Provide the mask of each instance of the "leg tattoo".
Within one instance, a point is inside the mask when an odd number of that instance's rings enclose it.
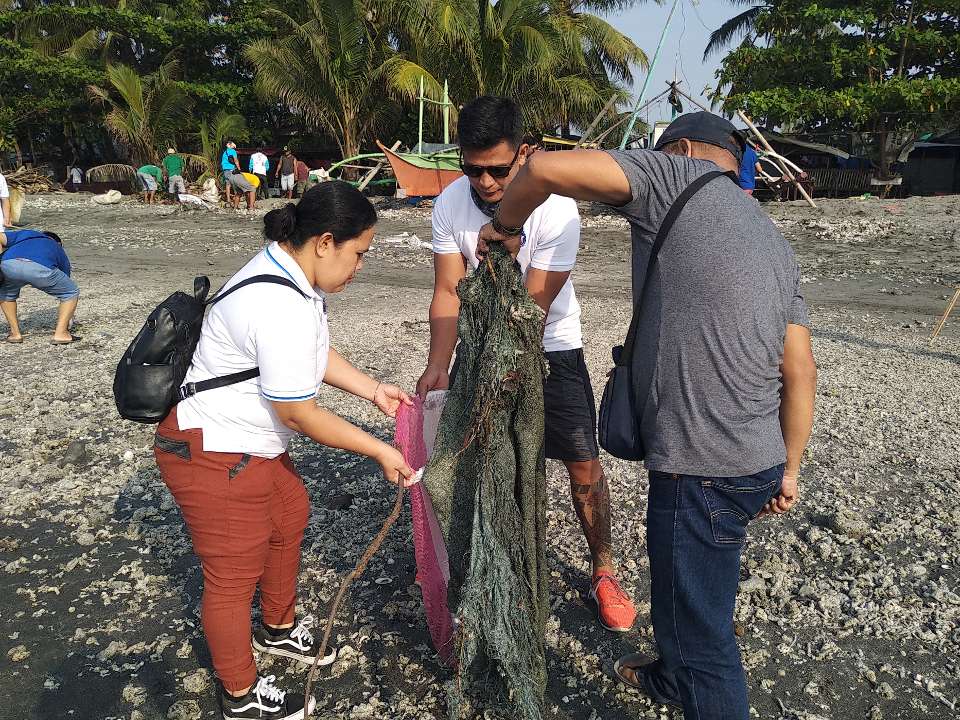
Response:
[[[592,559],[594,571],[604,568],[612,569],[611,513],[609,488],[599,460],[584,462],[574,462],[566,463],[570,477],[573,503],[585,535]]]

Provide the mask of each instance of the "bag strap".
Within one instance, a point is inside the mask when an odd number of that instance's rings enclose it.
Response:
[[[194,395],[199,392],[223,387],[245,381],[260,376],[259,366],[250,369],[197,382],[186,383],[180,387],[179,392],[180,399],[183,400]],[[307,296],[293,281],[287,278],[270,274],[261,274],[242,280],[225,292],[221,290],[208,300],[203,301],[204,305],[211,305],[224,298],[236,290],[254,283],[271,283],[290,287],[307,299]],[[195,294],[201,291],[206,294],[202,284],[197,282],[201,278],[196,278],[195,283]]]
[[[243,280],[224,292],[222,286],[212,298],[204,301],[204,305],[211,305],[226,297],[235,291],[246,286],[257,283],[270,283],[282,285],[292,288],[306,298],[308,297],[299,286],[290,279],[276,275],[270,274],[260,274]]]
[[[696,179],[685,188],[671,206],[661,224],[648,260],[643,288],[635,303],[632,317],[621,357],[621,364],[632,368],[632,356],[639,324],[641,306],[648,291],[653,273],[658,260],[659,253],[669,233],[688,201],[706,184],[719,177],[725,176],[737,183],[734,173],[717,170],[705,173]]]

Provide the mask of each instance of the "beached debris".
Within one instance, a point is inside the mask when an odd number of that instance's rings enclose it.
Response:
[[[21,166],[17,170],[3,175],[10,187],[21,189],[24,193],[29,194],[48,192],[57,190],[61,187],[49,177],[44,167],[31,167]]]

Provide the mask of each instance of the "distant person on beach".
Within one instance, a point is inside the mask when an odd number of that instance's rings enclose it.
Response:
[[[268,198],[268,173],[270,166],[270,162],[268,157],[263,151],[264,149],[262,145],[250,157],[248,165],[249,172],[257,176],[260,181],[257,191],[257,197],[263,199]]]
[[[12,227],[12,221],[9,188],[5,176],[0,172],[0,231],[7,227]]]
[[[156,200],[155,196],[158,188],[163,181],[163,172],[161,168],[152,164],[146,164],[137,169],[137,173],[144,196],[144,202],[147,204],[155,204]]]
[[[181,510],[203,573],[202,626],[220,684],[220,707],[224,720],[295,720],[304,716],[305,696],[277,688],[274,675],[259,678],[252,649],[311,665],[320,649],[313,616],[297,609],[297,582],[303,536],[309,514],[309,497],[286,449],[291,439],[299,433],[322,445],[375,459],[388,482],[407,484],[414,472],[395,448],[317,404],[316,397],[322,383],[366,400],[390,417],[411,400],[399,387],[377,380],[353,366],[330,345],[325,296],[344,290],[360,271],[374,235],[377,212],[360,192],[343,182],[312,187],[300,201],[266,213],[263,230],[269,244],[224,285],[227,290],[248,277],[265,274],[290,281],[293,286],[263,282],[243,287],[213,306],[203,321],[200,339],[185,380],[191,382],[237,372],[238,368],[259,368],[259,377],[192,395],[175,406],[157,428],[154,451],[161,475]],[[251,634],[251,602],[258,587],[263,621]],[[331,647],[318,664],[327,666],[335,660],[336,651]]]
[[[543,342],[549,373],[543,385],[545,446],[546,457],[563,462],[569,476],[571,496],[591,557],[590,600],[596,605],[599,623],[613,632],[629,632],[636,616],[634,605],[618,581],[613,556],[610,495],[596,440],[597,419],[593,391],[583,352],[580,307],[571,278],[580,242],[580,219],[576,203],[562,196],[544,197],[522,229],[523,246],[517,257],[529,293],[546,314]],[[451,365],[457,342],[457,319],[461,303],[456,290],[461,280],[479,264],[476,256],[478,232],[493,217],[504,193],[526,162],[529,145],[524,141],[522,114],[517,104],[504,97],[482,96],[462,107],[457,126],[464,175],[446,188],[434,203],[432,222],[435,280],[430,312],[430,343],[427,364],[418,382],[416,391],[423,397],[432,390],[449,388]]]
[[[76,190],[83,182],[84,174],[82,169],[78,166],[74,166],[69,169],[68,176],[68,180],[72,185],[73,189]]]
[[[247,210],[252,210],[255,203],[255,188],[242,174],[236,149],[236,144],[232,141],[228,141],[225,149],[221,156],[221,167],[224,177],[227,201],[232,204],[233,209],[238,209],[241,195],[246,196]]]
[[[284,147],[282,156],[277,166],[275,178],[279,178],[281,191],[284,197],[292,200],[296,184],[295,170],[297,159],[292,153],[288,147]]]
[[[17,300],[23,287],[29,285],[57,298],[60,302],[57,321],[51,343],[57,345],[69,344],[80,339],[71,334],[69,328],[78,304],[79,289],[71,277],[71,264],[56,233],[31,230],[17,230],[0,233],[0,271],[4,280],[0,285],[0,308],[9,325],[9,331],[5,342],[16,344],[24,342],[17,314]]]
[[[739,174],[739,179],[740,185],[748,195],[752,195],[755,189],[757,173],[761,171],[758,154],[750,142],[746,142],[740,167]]]
[[[816,383],[808,314],[800,287],[800,271],[791,246],[759,205],[747,198],[734,181],[740,171],[745,139],[726,119],[704,112],[678,116],[659,137],[655,150],[539,152],[522,168],[507,190],[491,223],[480,230],[480,253],[496,240],[513,253],[522,252],[524,223],[549,197],[557,195],[607,204],[631,224],[633,296],[638,322],[632,369],[637,431],[642,439],[649,478],[645,532],[651,584],[650,612],[659,658],[627,654],[613,666],[619,679],[662,704],[682,707],[685,718],[701,720],[750,720],[747,684],[733,625],[742,554],[750,521],[764,513],[787,513],[798,502],[800,463],[812,429]],[[667,234],[654,264],[649,265],[656,236],[670,208],[689,187],[695,189]]]
[[[295,163],[295,179],[296,197],[302,197],[307,188],[310,177],[310,170],[306,163],[301,160],[297,159]]]
[[[183,178],[183,173],[184,161],[176,152],[174,148],[168,148],[167,153],[162,162],[163,168],[167,178],[167,192],[179,201],[179,193],[186,193],[186,185]]]

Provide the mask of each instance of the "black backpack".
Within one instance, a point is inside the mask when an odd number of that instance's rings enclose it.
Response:
[[[259,376],[259,367],[194,383],[182,384],[201,334],[202,323],[206,308],[241,288],[254,283],[273,283],[287,286],[308,297],[293,281],[280,276],[263,274],[248,278],[207,300],[211,282],[206,276],[195,277],[193,296],[178,290],[155,308],[118,363],[113,386],[116,405],[122,418],[148,424],[159,423],[179,401],[200,392],[241,382]]]

